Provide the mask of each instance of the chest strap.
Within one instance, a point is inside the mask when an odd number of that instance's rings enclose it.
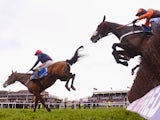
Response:
[[[120,41],[122,41],[123,38],[129,35],[135,34],[138,33],[142,33],[144,31],[142,30],[138,30],[136,31],[132,31],[125,34],[120,37]]]

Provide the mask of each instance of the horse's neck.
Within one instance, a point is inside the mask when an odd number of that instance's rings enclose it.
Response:
[[[18,81],[24,85],[26,84],[30,77],[30,74],[25,74],[21,73],[23,74],[19,74],[17,80]]]
[[[112,33],[118,38],[120,39],[121,36],[129,32],[134,31],[134,27],[132,26],[127,26],[115,23],[109,22],[108,23],[109,25]],[[136,28],[135,26],[135,30],[139,29],[138,25]]]

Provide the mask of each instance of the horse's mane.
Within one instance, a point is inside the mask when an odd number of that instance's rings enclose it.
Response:
[[[128,97],[130,102],[132,102],[137,99],[141,97],[151,90],[152,89],[157,86],[160,85],[160,66],[160,60],[159,62],[160,56],[160,39],[159,35],[155,35],[151,37],[148,42],[144,47],[142,52],[142,56],[139,71],[138,69],[137,75],[135,79],[130,92],[129,93]]]
[[[136,25],[129,25],[131,26],[127,25],[121,24],[113,22],[106,21],[106,24],[113,24],[111,25],[115,28],[119,27],[120,28],[126,28],[128,33],[128,31],[133,31],[134,29],[134,31],[138,30],[142,30],[142,26]],[[127,32],[125,31],[124,31],[125,33]]]
[[[24,75],[29,76],[33,74],[29,73],[24,73],[18,72],[14,72],[14,74],[20,75]]]

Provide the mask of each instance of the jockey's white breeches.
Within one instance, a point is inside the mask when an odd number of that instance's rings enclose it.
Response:
[[[49,60],[43,63],[35,69],[42,70],[40,69],[45,68],[51,65],[52,63],[53,65],[53,61],[51,60]]]

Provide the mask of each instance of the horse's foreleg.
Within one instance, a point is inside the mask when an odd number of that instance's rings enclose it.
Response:
[[[34,112],[35,112],[38,104],[38,100],[36,96],[34,96]]]
[[[36,96],[38,99],[47,110],[49,113],[51,111],[45,103],[45,101],[43,100],[41,95],[39,94]]]
[[[134,58],[136,56],[141,54],[136,50],[138,49],[135,49],[135,47],[127,43],[126,44],[122,43],[124,44],[120,43],[114,43],[112,47],[114,51],[116,51],[120,54],[118,55],[124,56],[121,58],[125,60],[126,59],[129,61],[130,58]],[[123,50],[117,50],[116,47],[120,48],[121,49]]]
[[[75,74],[72,74],[72,78],[71,87],[73,90],[77,90],[76,89],[73,85],[75,77]]]
[[[120,50],[116,52],[118,52],[118,53],[121,57],[119,59],[125,60],[129,61],[130,59],[130,58],[127,53],[123,50]]]
[[[118,53],[117,51],[113,51],[112,54],[114,57],[117,63],[119,63],[125,66],[128,66],[128,64],[125,60],[125,62],[120,61],[120,58],[122,58]]]
[[[113,51],[117,51],[116,47],[117,47],[119,43],[114,43],[112,46]]]
[[[119,63],[123,65],[128,66],[128,64],[125,60],[124,62],[120,61],[120,59],[126,60],[126,58],[121,56],[122,54],[124,56],[122,53],[122,51],[118,51],[117,52],[116,47],[121,47],[119,45],[121,44],[117,43],[114,43],[112,47],[113,49],[112,55],[113,55],[117,63]],[[120,54],[121,52],[121,55]]]
[[[141,65],[136,65],[133,69],[132,67],[131,73],[133,76],[135,69],[136,71],[136,67],[137,68]]]

